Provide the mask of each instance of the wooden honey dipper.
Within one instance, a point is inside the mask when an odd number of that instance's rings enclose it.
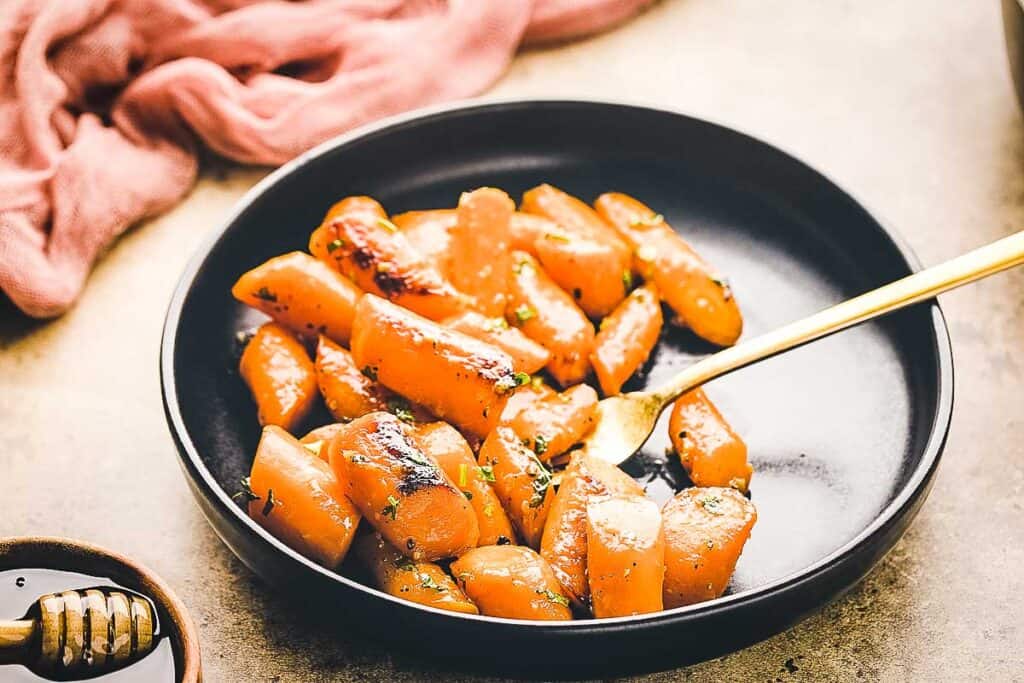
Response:
[[[138,660],[153,648],[156,622],[152,604],[144,598],[110,588],[66,591],[41,597],[23,620],[0,621],[0,659],[24,664],[33,669],[63,677],[71,675],[90,676],[115,669]]]

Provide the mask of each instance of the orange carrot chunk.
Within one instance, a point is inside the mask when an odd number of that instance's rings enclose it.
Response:
[[[422,451],[406,433],[403,424],[392,414],[375,412],[354,420],[332,440],[329,446],[330,465],[347,485],[347,495],[376,530],[399,550],[415,560],[432,561],[459,555],[478,544],[479,529],[473,509],[462,493],[444,473],[436,462]]]
[[[359,512],[346,497],[342,485],[326,462],[315,457],[301,444],[281,428],[269,426],[264,428],[248,480],[248,512],[251,518],[293,549],[328,568],[336,568],[344,558],[354,537],[360,518]]]
[[[411,429],[412,437],[422,451],[434,459],[449,478],[463,493],[472,506],[477,518],[480,533],[478,545],[508,544],[515,542],[515,535],[511,523],[490,483],[491,475],[481,470],[468,443],[456,429],[444,422],[434,422],[417,426]]]
[[[516,372],[511,357],[500,349],[426,319],[373,295],[365,295],[357,306],[351,347],[352,355],[362,372],[392,390],[429,410],[440,418],[478,436],[487,434],[500,416],[506,400],[516,387],[529,380],[528,376]]]
[[[570,620],[569,600],[562,594],[558,583],[546,562],[534,551],[525,546],[504,546],[485,546],[470,551],[451,564],[451,570],[462,589],[485,615],[497,617],[538,620]]]
[[[669,422],[670,438],[684,468],[696,486],[723,486],[735,488],[744,493],[748,490],[754,468],[748,463],[746,444],[731,427],[700,387],[681,396],[673,406]]]
[[[509,426],[526,446],[534,451],[542,461],[546,462],[564,453],[580,441],[593,428],[598,401],[596,391],[588,385],[580,384],[560,393],[532,402],[503,423]]]
[[[291,432],[306,417],[313,406],[317,395],[316,377],[313,363],[309,358],[304,347],[287,328],[273,322],[262,325],[248,343],[240,359],[240,374],[252,393],[258,409],[258,418],[261,425],[276,425]]]
[[[271,259],[241,276],[232,288],[232,294],[238,300],[263,312],[298,334],[311,338],[323,334],[340,343],[348,343],[356,303],[362,292],[350,281],[324,263],[302,252],[293,252]]]
[[[392,221],[402,232],[412,247],[441,273],[445,277],[450,276],[452,261],[452,237],[451,232],[457,221],[456,209],[433,209],[435,210],[412,211],[393,216]]]
[[[305,434],[299,441],[305,448],[325,462],[328,462],[328,446],[331,440],[339,432],[344,430],[347,426],[345,423],[331,423],[314,429]]]
[[[511,263],[509,248],[509,222],[515,207],[511,199],[501,190],[486,187],[462,194],[458,203],[456,225],[450,230],[452,261],[450,277],[455,288],[475,298],[478,311],[489,317],[500,316],[504,314]]]
[[[373,198],[365,196],[349,196],[331,206],[321,223],[310,236],[309,245],[309,252],[316,258],[329,264],[333,263],[331,255],[335,249],[339,246],[337,232],[332,226],[333,222],[342,216],[348,214],[367,214],[370,220],[386,219],[387,215],[382,206]]]
[[[742,332],[743,323],[738,305],[727,282],[706,262],[693,249],[662,217],[637,200],[620,193],[605,193],[594,202],[598,212],[611,224],[615,226],[634,251],[634,265],[645,279],[653,279],[661,296],[677,315],[677,323],[689,327],[694,333],[712,343],[725,346],[734,344]]]
[[[328,339],[321,337],[317,346],[316,363],[317,383],[329,411],[336,420],[348,421],[374,411],[387,410],[388,400],[394,396],[385,388],[362,373],[349,352]]]
[[[665,561],[664,606],[668,609],[716,598],[723,594],[734,571],[738,559],[757,519],[756,510],[752,503],[733,488],[687,488],[665,504],[662,510],[663,525],[665,537]]]
[[[665,547],[660,513],[654,502],[638,496],[609,496],[594,499],[587,505],[587,571],[594,616],[598,618],[635,615],[663,610],[662,594],[665,569],[664,555]]]
[[[649,284],[635,290],[606,318],[601,322],[590,360],[603,392],[608,396],[618,394],[626,381],[644,364],[657,343],[663,323],[661,309],[656,288]]]
[[[513,276],[510,281],[509,301],[506,316],[510,324],[519,328],[528,337],[546,348],[552,354],[547,369],[562,386],[577,384],[585,378],[590,368],[589,357],[594,341],[594,330],[592,325],[570,296],[554,283],[529,253],[513,251]]]
[[[442,321],[445,326],[495,346],[511,355],[516,370],[529,374],[536,373],[549,362],[551,355],[544,347],[530,339],[517,328],[511,327],[503,316],[497,317],[488,317],[476,312],[470,311]]]
[[[415,562],[396,549],[378,533],[367,534],[356,541],[354,549],[355,555],[370,574],[379,589],[395,597],[440,609],[469,614],[479,614],[478,609],[440,566],[430,562]]]
[[[495,491],[505,510],[525,544],[535,548],[539,547],[544,527],[554,495],[551,473],[521,441],[514,431],[506,427],[498,427],[486,438],[479,452],[478,461],[487,479],[491,480]]]

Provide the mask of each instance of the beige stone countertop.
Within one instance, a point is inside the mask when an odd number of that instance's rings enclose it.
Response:
[[[574,96],[645,101],[714,119],[779,145],[829,175],[903,233],[926,265],[1024,228],[1024,125],[1016,106],[1005,59],[998,1],[992,0],[829,0],[820,2],[744,0],[666,0],[619,30],[581,42],[526,52],[486,97]],[[7,305],[0,306],[0,535],[65,534],[130,554],[163,575],[187,604],[198,626],[208,681],[457,680],[461,675],[345,634],[320,632],[258,581],[216,537],[187,490],[163,416],[156,361],[164,312],[177,277],[200,240],[225,219],[233,204],[266,171],[233,168],[207,171],[186,201],[169,213],[130,232],[102,259],[76,309],[48,325],[22,319]],[[933,491],[907,535],[861,585],[816,616],[765,642],[717,660],[643,680],[1008,680],[1024,677],[1024,358],[1024,270],[1016,270],[942,297],[955,352],[957,399],[950,439]]]

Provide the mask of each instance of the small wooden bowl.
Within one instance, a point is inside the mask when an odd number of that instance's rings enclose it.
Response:
[[[184,605],[165,582],[150,570],[132,559],[90,544],[59,537],[13,537],[0,539],[0,571],[31,568],[61,570],[106,577],[129,589],[135,590],[148,597],[156,604],[161,616],[160,628],[171,640],[176,669],[180,674],[180,683],[201,683],[201,659],[197,631]]]

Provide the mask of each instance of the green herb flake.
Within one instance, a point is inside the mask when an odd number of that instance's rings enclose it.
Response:
[[[410,408],[409,404],[404,399],[392,399],[387,402],[387,409],[401,421],[411,425],[416,423],[415,417]]]
[[[700,505],[702,505],[705,510],[713,514],[718,515],[724,514],[724,513],[719,506],[723,499],[716,495],[707,495],[698,501]]]
[[[552,474],[533,454],[529,454],[532,461],[530,474],[533,479],[532,484],[533,492],[528,502],[529,508],[537,508],[541,506],[550,487],[553,479]]]
[[[543,455],[547,450],[549,445],[549,441],[547,437],[541,434],[537,434],[534,438],[533,443],[533,450],[538,455]]]
[[[236,493],[231,497],[235,500],[241,498],[243,503],[247,504],[252,501],[261,499],[253,491],[251,487],[251,477],[245,477],[240,480],[241,490]]]
[[[361,371],[363,375],[373,381],[378,381],[378,369],[370,365],[363,367]]]
[[[398,227],[391,221],[385,218],[377,218],[377,224],[381,227],[391,232],[395,233],[399,231]]]
[[[564,596],[549,589],[538,589],[536,593],[543,596],[548,600],[553,603],[568,607],[569,605],[569,600]]]
[[[569,243],[570,239],[567,235],[560,233],[545,233],[544,238],[548,240],[561,242],[565,243]]]
[[[520,260],[513,265],[513,271],[516,275],[520,275],[527,269],[531,268],[530,262],[526,260]]]
[[[479,475],[480,479],[486,482],[493,483],[496,481],[495,476],[493,470],[493,466],[489,465],[479,466]]]
[[[467,486],[468,482],[468,465],[462,462],[459,466],[459,475],[458,480],[459,486]]]
[[[660,214],[655,214],[644,218],[634,219],[631,223],[631,227],[652,227],[664,222],[664,217]]]
[[[483,329],[488,332],[492,332],[498,330],[508,329],[509,327],[508,323],[504,318],[496,317],[487,319],[483,326]]]
[[[413,572],[416,571],[416,564],[410,558],[403,556],[393,562],[395,567],[403,571]]]
[[[422,588],[433,590],[437,592],[447,592],[446,588],[436,583],[436,582],[429,574],[420,574],[421,583],[420,584]]]
[[[633,277],[631,272],[629,269],[625,269],[622,274],[622,281],[625,289],[628,293],[632,289],[633,285]]]
[[[271,302],[277,302],[277,295],[270,291],[266,286],[262,286],[255,292],[254,296],[259,299],[264,301]]]
[[[539,375],[532,378],[531,383],[532,388],[539,391],[545,386],[544,378]]]
[[[506,394],[531,381],[530,375],[523,372],[517,372],[509,376],[504,376],[497,381],[494,386],[494,390],[500,394]]]
[[[514,311],[518,324],[520,325],[537,316],[536,311],[525,304],[521,304]]]
[[[327,244],[327,252],[330,253],[334,252],[336,250],[345,246],[345,241],[341,239],[336,239]]]
[[[275,499],[273,490],[271,487],[268,491],[266,501],[261,511],[264,516],[268,516],[274,508],[280,506],[281,502]]]
[[[395,520],[397,517],[398,508],[401,501],[393,496],[389,495],[387,499],[388,504],[382,509],[381,514]]]

